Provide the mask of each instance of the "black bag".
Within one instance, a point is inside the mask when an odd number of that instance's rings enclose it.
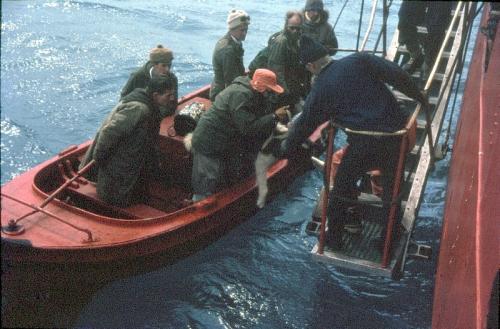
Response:
[[[191,132],[195,129],[196,125],[204,111],[204,104],[200,102],[193,102],[182,109],[176,114],[174,118],[174,122],[173,126],[177,135],[184,136]]]

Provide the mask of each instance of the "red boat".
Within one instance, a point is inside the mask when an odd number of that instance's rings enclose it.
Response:
[[[142,257],[182,251],[185,247],[215,236],[217,232],[224,231],[256,212],[257,189],[254,175],[237,184],[198,202],[192,203],[184,201],[191,198],[190,182],[191,176],[191,158],[183,143],[183,137],[177,136],[173,128],[173,116],[163,119],[160,132],[161,170],[165,183],[151,182],[141,203],[125,208],[118,208],[102,202],[97,196],[95,184],[83,178],[80,172],[76,172],[81,159],[92,141],[70,147],[53,158],[39,165],[9,182],[1,189],[2,261],[13,266],[29,263],[57,264],[96,264],[123,260],[128,261]],[[267,171],[269,190],[271,194],[286,186],[291,180],[310,166],[307,162],[278,160]],[[206,109],[210,107],[207,86],[180,99],[178,110],[196,101]],[[317,140],[321,134],[315,133],[310,139]]]
[[[469,68],[469,73],[463,96],[463,102],[454,144],[448,181],[443,228],[435,286],[432,328],[498,328],[498,273],[500,266],[500,208],[498,204],[500,197],[500,171],[498,167],[500,159],[500,34],[498,21],[500,17],[500,11],[491,11],[491,3],[485,5],[472,59]]]

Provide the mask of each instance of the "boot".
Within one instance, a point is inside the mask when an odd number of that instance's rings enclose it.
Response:
[[[360,234],[362,230],[362,225],[360,215],[358,209],[354,206],[352,207],[347,208],[346,213],[344,228],[345,231],[352,234]]]
[[[330,230],[330,229],[326,232],[325,241],[325,247],[330,250],[334,251],[338,251],[342,249],[342,230],[336,229]]]
[[[417,69],[422,65],[425,59],[424,55],[419,45],[407,44],[407,48],[410,54],[410,58],[407,63],[404,64],[402,68],[410,75],[412,75],[415,71]]]

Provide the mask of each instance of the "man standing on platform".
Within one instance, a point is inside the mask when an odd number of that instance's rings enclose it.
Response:
[[[392,92],[386,87],[386,83],[390,85],[412,98],[427,106],[427,99],[412,81],[409,75],[394,63],[368,53],[356,53],[335,61],[329,57],[327,49],[309,37],[303,36],[300,42],[299,54],[302,62],[310,72],[316,76],[312,89],[307,98],[302,112],[290,128],[288,137],[282,144],[281,155],[287,157],[293,155],[300,146],[321,123],[332,120],[344,127],[360,131],[394,132],[403,128],[407,121],[407,115],[399,106]],[[401,138],[397,136],[383,137],[366,134],[348,133],[348,146],[337,171],[333,188],[329,195],[328,216],[328,230],[325,244],[332,249],[340,249],[342,245],[342,236],[346,223],[351,227],[362,224],[346,222],[348,208],[357,200],[356,183],[363,174],[374,168],[380,168],[383,173],[382,179],[383,191],[383,208],[387,218],[389,212]]]

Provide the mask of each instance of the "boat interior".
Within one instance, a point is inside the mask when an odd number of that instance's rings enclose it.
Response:
[[[55,192],[58,188],[72,180],[70,184],[56,196],[59,202],[70,205],[87,212],[102,216],[124,220],[132,220],[159,217],[164,216],[179,210],[191,204],[190,200],[192,196],[191,187],[191,174],[192,160],[190,154],[185,148],[182,136],[177,135],[173,126],[173,115],[162,120],[160,131],[160,167],[159,180],[147,182],[145,186],[140,187],[144,192],[141,196],[139,202],[131,206],[123,208],[111,205],[100,200],[97,194],[95,183],[78,174],[78,167],[86,149],[77,150],[77,146],[72,146],[59,154],[59,159],[51,165],[44,168],[37,173],[34,182],[34,189],[47,196]],[[208,89],[204,88],[197,95],[188,95],[180,100],[177,112],[187,106],[195,102],[203,105],[204,111],[212,105],[208,97]]]

